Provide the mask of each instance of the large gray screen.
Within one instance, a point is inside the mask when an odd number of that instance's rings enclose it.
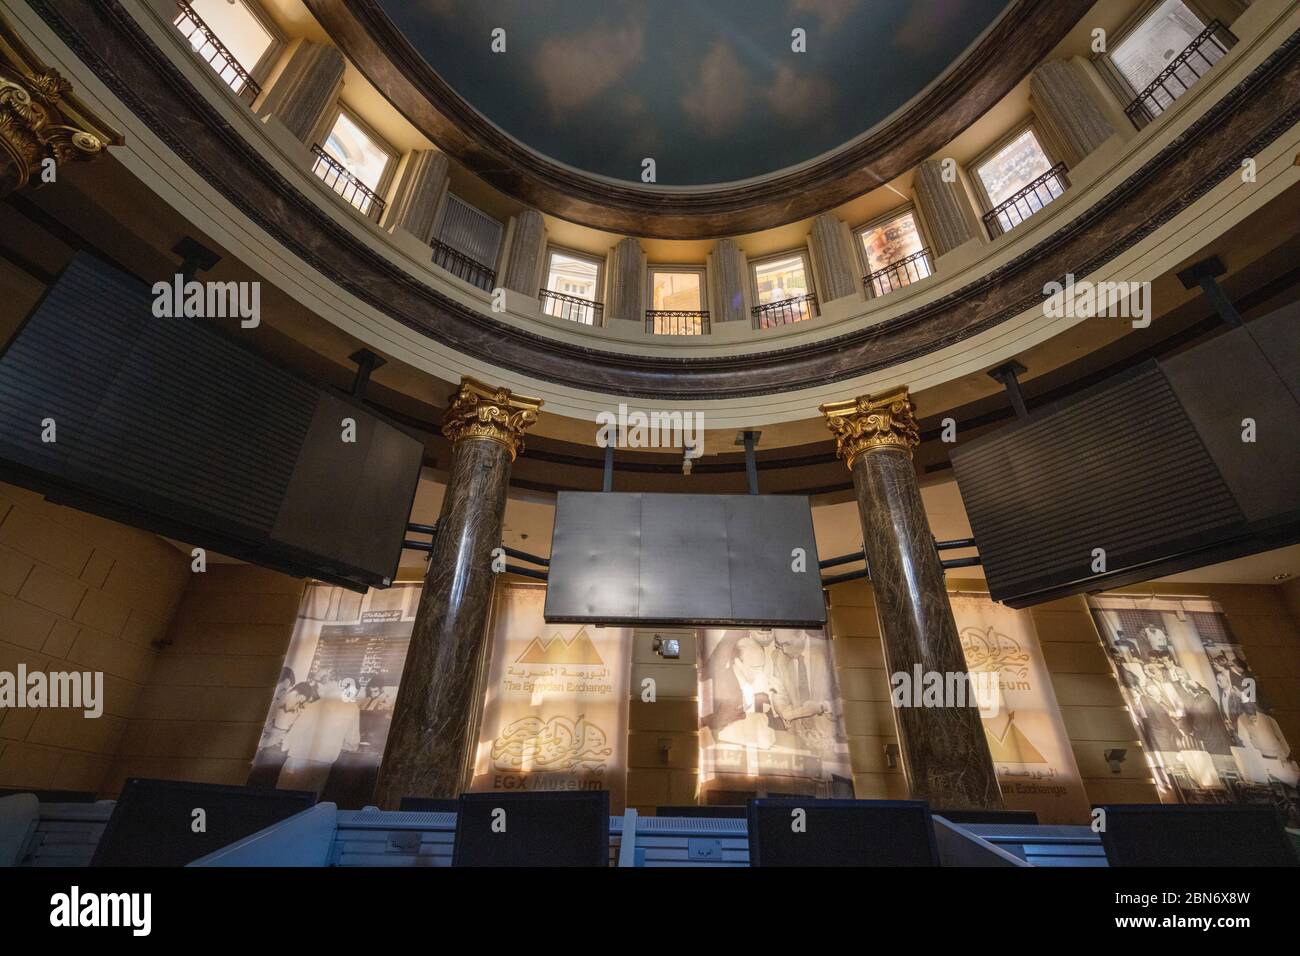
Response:
[[[799,496],[701,495],[561,492],[558,496],[545,610],[546,621],[667,625],[703,625],[724,624],[783,627],[821,627],[826,621],[809,500]]]

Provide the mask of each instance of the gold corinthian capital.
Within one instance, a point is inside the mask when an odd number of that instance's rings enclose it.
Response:
[[[442,434],[454,445],[467,439],[486,439],[498,442],[509,450],[512,462],[523,447],[524,432],[537,421],[537,414],[543,400],[514,395],[506,388],[494,388],[469,377],[464,377],[442,422]]]
[[[107,145],[120,145],[123,137],[88,114],[72,97],[72,85],[54,69],[46,67],[19,38],[7,22],[0,18],[0,197],[29,183],[38,184],[43,181],[42,173],[49,160],[57,167],[74,160],[96,159],[105,154]]]
[[[874,449],[902,449],[910,455],[912,450],[920,442],[914,413],[915,409],[905,385],[889,391],[845,401],[823,404],[819,409],[824,416],[828,428],[835,437],[837,454],[851,468],[860,455]]]

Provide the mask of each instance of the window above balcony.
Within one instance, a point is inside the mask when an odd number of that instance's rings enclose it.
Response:
[[[601,294],[603,264],[599,258],[553,248],[548,250],[544,283],[539,296],[544,314],[588,325],[602,325],[603,304],[599,301]]]
[[[987,210],[983,218],[991,237],[995,237],[1015,227],[1061,195],[1066,187],[1063,165],[1054,163],[1045,150],[1032,126],[1026,126],[977,161],[974,166],[975,178],[982,191]]]
[[[261,77],[281,43],[262,14],[246,0],[178,0],[173,23],[198,55],[240,96],[251,103],[260,91],[256,78]]]
[[[650,307],[646,314],[646,332],[658,335],[699,335],[709,333],[709,314],[705,307],[705,273],[702,268],[653,266],[649,269]]]
[[[914,211],[907,209],[866,224],[855,231],[866,272],[864,279],[867,294],[873,297],[881,296],[930,275],[932,270],[929,254]]]
[[[811,272],[805,251],[796,251],[751,263],[755,304],[751,311],[755,328],[768,328],[806,320],[815,314],[816,301],[812,285]]]

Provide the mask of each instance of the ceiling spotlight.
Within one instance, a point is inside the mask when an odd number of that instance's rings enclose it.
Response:
[[[1285,581],[1291,578],[1292,574],[1289,572],[1282,572],[1273,576],[1273,580],[1279,582]]]

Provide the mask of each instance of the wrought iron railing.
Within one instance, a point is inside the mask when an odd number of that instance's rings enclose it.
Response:
[[[754,328],[765,329],[799,322],[813,317],[816,313],[816,297],[813,292],[803,295],[754,306],[751,310]]]
[[[983,221],[991,237],[996,237],[1014,228],[1063,194],[1068,184],[1064,174],[1065,166],[1059,163],[1041,176],[995,207],[983,216]]]
[[[378,221],[381,217],[385,206],[384,201],[369,187],[345,168],[340,162],[330,155],[319,145],[313,145],[312,149],[315,159],[312,169],[327,185],[363,214]]]
[[[603,324],[603,303],[568,294],[546,289],[540,289],[539,294],[543,313],[578,323],[597,326]]]
[[[185,0],[177,0],[176,4],[178,11],[173,23],[190,44],[195,53],[208,64],[237,95],[251,105],[261,92],[260,87],[245,68],[241,65],[211,29]]]
[[[495,269],[480,262],[439,240],[433,238],[429,243],[433,251],[432,260],[433,264],[483,290],[491,292],[495,282]]]
[[[708,311],[670,310],[647,310],[645,314],[646,332],[655,335],[701,335],[710,333],[710,317]]]
[[[932,274],[929,248],[924,248],[916,252],[890,263],[870,273],[862,279],[868,295],[877,298]]]
[[[1227,51],[1227,46],[1219,39],[1220,35],[1232,36],[1218,20],[1211,22],[1178,56],[1174,58],[1126,108],[1127,115],[1139,128],[1155,119],[1196,83]]]

